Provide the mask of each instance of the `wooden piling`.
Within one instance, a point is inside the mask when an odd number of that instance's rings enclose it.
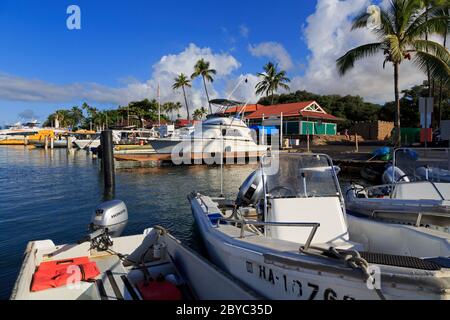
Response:
[[[44,145],[45,150],[48,150],[49,143],[49,139],[48,136],[45,136],[45,140]]]
[[[101,157],[103,173],[104,181],[104,192],[105,200],[110,200],[114,198],[115,186],[115,177],[114,160],[114,156],[113,152],[114,146],[111,130],[101,132]]]
[[[355,133],[355,152],[358,153],[359,153],[359,144],[358,135],[359,134]]]
[[[54,139],[52,136],[50,139],[50,147],[52,151],[54,148]]]
[[[73,145],[74,137],[68,136],[66,141],[67,143],[67,151],[68,153],[72,153],[73,151]]]

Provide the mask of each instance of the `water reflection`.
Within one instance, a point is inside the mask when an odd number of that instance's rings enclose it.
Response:
[[[27,242],[33,239],[51,239],[58,243],[67,243],[77,241],[86,232],[93,210],[103,199],[103,185],[99,162],[93,161],[89,155],[84,152],[69,154],[64,149],[46,150],[34,149],[20,147],[0,147],[0,282],[2,286],[0,290],[0,299],[8,298],[20,267]],[[125,201],[129,210],[129,223],[124,235],[140,233],[146,228],[157,224],[169,229],[172,234],[194,248],[199,248],[199,240],[194,230],[194,223],[186,196],[193,190],[218,196],[220,192],[220,167],[191,166],[186,167],[146,168],[127,170],[118,170],[116,174],[116,198]],[[255,164],[245,166],[224,166],[224,192],[226,196],[235,196],[241,183],[255,167]]]

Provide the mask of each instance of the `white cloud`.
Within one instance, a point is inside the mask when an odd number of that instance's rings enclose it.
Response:
[[[245,103],[252,104],[257,102],[262,97],[255,94],[255,88],[256,84],[260,81],[256,75],[252,74],[243,74],[234,79],[231,79],[227,82],[226,87],[226,93],[225,97],[238,101]]]
[[[59,85],[39,80],[29,79],[8,74],[0,73],[0,100],[15,101],[68,103],[74,101],[85,100],[89,102],[120,104],[126,104],[131,101],[141,100],[147,98],[156,98],[158,84],[160,85],[161,101],[180,101],[184,104],[184,99],[181,92],[172,91],[173,80],[178,74],[183,73],[190,77],[193,72],[193,67],[198,60],[203,58],[211,63],[211,68],[216,69],[217,74],[214,78],[218,81],[226,81],[228,76],[240,67],[240,63],[228,53],[215,53],[209,48],[200,48],[191,43],[185,50],[177,54],[172,54],[164,56],[152,67],[153,71],[150,79],[144,82],[138,81],[128,77],[125,84],[120,87],[114,88],[95,83],[75,83],[67,85]],[[193,87],[187,93],[191,110],[207,105],[203,85],[200,80],[193,81]],[[211,98],[217,97],[218,94],[209,83],[208,88]],[[185,114],[183,109],[180,114]]]
[[[307,18],[307,25],[304,29],[304,38],[311,53],[308,59],[308,64],[304,76],[293,78],[292,88],[303,89],[322,94],[345,94],[360,95],[371,101],[382,103],[393,100],[393,68],[389,63],[383,71],[382,65],[385,58],[381,55],[357,62],[354,69],[349,72],[343,77],[339,77],[336,66],[336,60],[350,49],[363,44],[377,41],[376,37],[367,29],[350,31],[352,18],[370,5],[369,0],[349,0],[345,1],[335,0],[318,0],[315,13]],[[412,62],[406,61],[400,66],[400,85],[402,90],[422,82],[425,78],[424,74],[417,70]]]
[[[243,38],[248,38],[250,33],[250,29],[245,25],[241,25],[239,28],[240,34]]]
[[[265,42],[255,45],[249,45],[248,49],[253,56],[258,57],[266,57],[270,59],[274,59],[279,64],[282,69],[289,70],[293,68],[294,64],[290,55],[284,47],[280,43],[274,42]]]

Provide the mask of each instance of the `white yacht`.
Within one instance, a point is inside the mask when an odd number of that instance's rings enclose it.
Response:
[[[226,158],[240,158],[259,157],[267,152],[269,146],[257,144],[251,130],[242,119],[230,117],[216,116],[208,119],[198,124],[192,129],[186,130],[185,134],[182,133],[168,138],[152,139],[148,141],[159,155],[180,155],[181,158],[187,157],[191,159],[197,159],[214,158],[219,155],[223,155]]]
[[[332,160],[327,155],[277,154],[270,158],[264,157],[260,169],[256,171],[243,183],[236,201],[211,197],[194,192],[189,197],[192,210],[198,228],[212,261],[225,271],[242,281],[267,299],[331,299],[335,300],[364,299],[450,299],[450,260],[446,257],[450,257],[450,242],[447,234],[422,228],[399,225],[389,225],[346,215],[345,205]]]

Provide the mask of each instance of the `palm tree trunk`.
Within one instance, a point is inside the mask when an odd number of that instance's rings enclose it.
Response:
[[[275,104],[274,103],[274,92],[272,89],[271,97],[272,97],[271,101],[271,105]]]
[[[187,118],[190,124],[190,116],[188,103],[187,99],[184,85],[183,84],[182,88],[184,96],[185,102],[187,113]]]
[[[202,76],[205,90],[209,106],[210,114],[212,114],[212,109],[209,96],[206,84],[206,81],[204,76]]]
[[[396,123],[397,135],[395,145],[399,147],[400,145],[401,147],[401,114],[400,105],[399,84],[399,65],[398,63],[394,63],[394,82],[395,94],[396,114]]]
[[[443,91],[443,80],[441,77],[440,82],[439,95],[438,110],[437,121],[438,121],[437,125],[440,129],[441,125],[442,117],[442,109]],[[444,35],[443,46],[446,47],[447,41],[447,35],[448,37],[447,30]]]
[[[427,69],[428,89],[428,97],[434,97],[434,80],[431,79],[431,72],[429,64],[427,62]],[[433,115],[434,115],[432,121],[432,127],[435,127],[435,120],[436,118],[434,110],[434,99],[433,101],[433,107],[432,105]],[[429,9],[428,5],[426,8],[426,13],[425,19],[426,17],[426,23],[428,23],[429,17],[428,15]],[[429,39],[429,35],[428,28],[425,33],[425,40],[428,41]],[[429,52],[428,47],[427,45],[425,49],[427,54]]]

